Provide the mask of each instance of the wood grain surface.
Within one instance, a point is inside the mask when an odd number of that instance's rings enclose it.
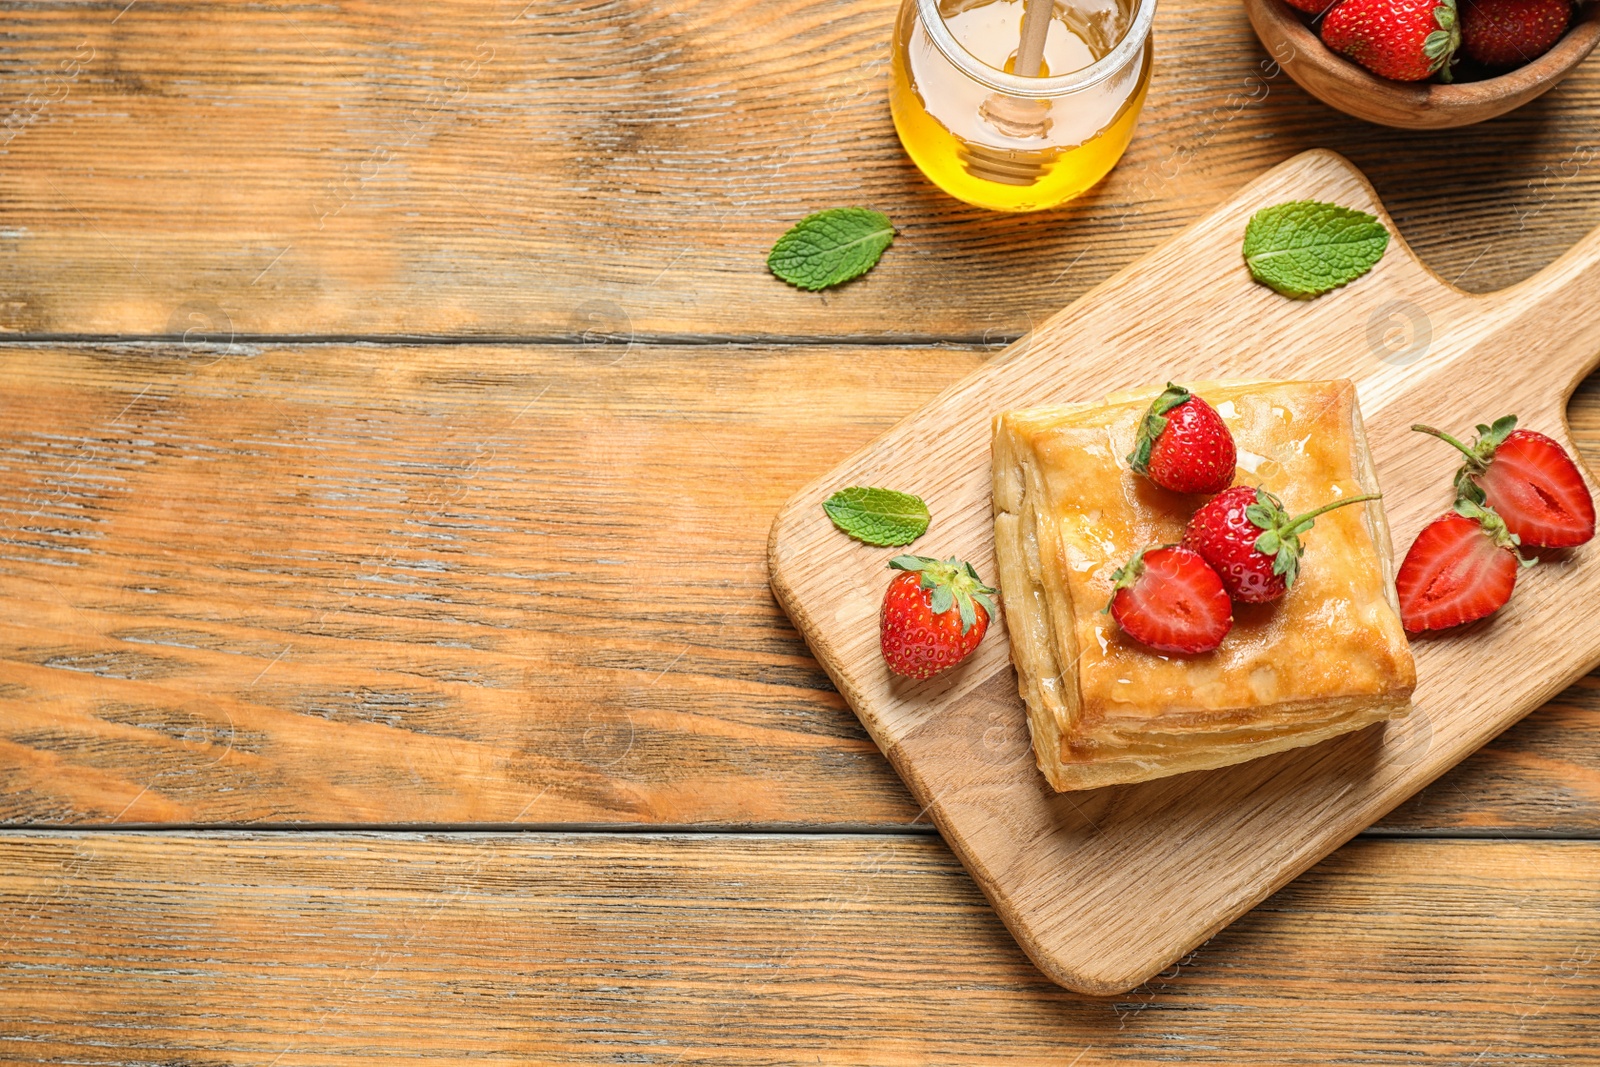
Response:
[[[1592,544],[1560,554],[1519,578],[1515,601],[1487,622],[1441,638],[1412,641],[1418,668],[1413,710],[1403,719],[1231,767],[1058,795],[1038,773],[1011,659],[1004,610],[988,638],[958,669],[916,685],[891,676],[879,651],[878,607],[888,552],[840,536],[819,505],[843,485],[887,485],[919,494],[937,519],[913,551],[968,560],[981,576],[996,574],[990,425],[996,412],[1093,400],[1171,380],[1352,378],[1397,553],[1449,505],[1453,461],[1418,446],[1413,423],[1468,425],[1509,409],[1558,440],[1566,439],[1564,412],[1574,386],[1600,361],[1600,229],[1536,277],[1500,293],[1475,297],[1447,286],[1396,239],[1370,274],[1313,301],[1292,301],[1253,281],[1238,252],[1248,219],[1265,206],[1308,198],[1384,215],[1371,187],[1339,155],[1311,151],[1277,166],[1188,230],[1102,285],[791,499],[774,521],[769,553],[774,591],[821,663],[1033,959],[1055,980],[1083,992],[1117,994],[1145,981],[1600,662],[1600,577]],[[1428,342],[1397,354],[1375,329],[1398,315]]]
[[[1110,1001],[1071,994],[1046,982],[1022,955],[955,860],[936,839],[894,837],[321,834],[236,834],[0,833],[0,1019],[0,1057],[35,1064],[309,1065],[466,1062],[905,1065],[940,1064],[1458,1064],[1592,1063],[1600,1007],[1600,845],[1593,842],[1355,842],[1146,986]]]
[[[1155,24],[1156,74],[1130,153],[1104,184],[1067,210],[1023,219],[994,216],[950,200],[921,178],[897,145],[886,106],[887,48],[896,0],[684,0],[665,5],[636,0],[475,0],[251,3],[246,0],[37,1],[9,6],[1,37],[0,138],[0,328],[32,334],[508,335],[571,338],[591,331],[652,336],[1011,340],[1217,204],[1267,166],[1313,146],[1342,151],[1371,177],[1408,239],[1442,276],[1479,291],[1521,280],[1600,222],[1594,115],[1600,104],[1600,66],[1587,64],[1556,90],[1508,116],[1463,130],[1422,133],[1381,129],[1341,116],[1296,87],[1257,42],[1239,0],[1190,0],[1162,5]],[[763,259],[774,238],[808,211],[854,202],[889,212],[902,235],[871,277],[821,296],[796,293],[767,275]]]
[[[803,484],[983,362],[984,350],[727,346],[10,345],[0,346],[0,595],[13,608],[0,630],[0,817],[11,823],[553,823],[907,825],[919,812],[771,599],[762,562],[766,516]],[[1383,824],[1396,832],[1583,833],[1600,829],[1600,688],[1590,678],[1507,734]],[[1574,400],[1574,432],[1600,457],[1600,388]]]
[[[0,751],[7,779],[0,807],[8,821],[187,822],[877,823],[909,821],[917,811],[770,600],[762,551],[768,518],[792,489],[979,361],[976,351],[628,347],[91,346],[0,349],[0,589],[13,610],[0,624]],[[913,361],[925,375],[884,373]]]
[[[1593,62],[1545,98],[1480,128],[1421,136],[1364,126],[1312,101],[1260,48],[1235,0],[1163,5],[1151,95],[1129,156],[1104,185],[1067,210],[1023,219],[991,216],[942,197],[902,158],[883,100],[894,0],[520,1],[27,0],[0,19],[0,324],[0,464],[0,818],[6,824],[148,823],[161,833],[0,832],[0,1062],[282,1065],[500,1058],[522,1062],[792,1063],[1463,1062],[1593,1061],[1595,845],[1527,837],[1600,837],[1600,682],[1586,678],[1393,812],[1374,834],[1483,836],[1485,841],[1365,840],[1346,847],[1145,988],[1100,1002],[1053,987],[1023,957],[771,600],[760,561],[769,516],[788,495],[1271,165],[1310,146],[1341,150],[1370,175],[1412,246],[1447,279],[1479,292],[1527,278],[1600,222]],[[805,212],[851,202],[889,211],[901,233],[877,271],[829,294],[798,294],[764,273],[766,248]],[[794,836],[175,832],[175,823],[479,827],[511,821],[573,832],[586,824],[787,828]],[[1600,387],[1573,402],[1573,433],[1600,462]]]

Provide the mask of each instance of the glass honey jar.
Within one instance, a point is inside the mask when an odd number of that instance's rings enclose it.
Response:
[[[906,152],[929,179],[952,196],[982,207],[1015,213],[1053,208],[1083,193],[1108,173],[1127,147],[1147,92],[1153,56],[1151,25],[1157,0],[1054,0],[1038,77],[1023,77],[1015,71],[1025,5],[1023,0],[903,0],[895,26],[890,94],[893,121]]]

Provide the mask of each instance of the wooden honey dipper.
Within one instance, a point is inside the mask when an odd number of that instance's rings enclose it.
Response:
[[[966,168],[976,177],[1011,185],[1032,185],[1045,173],[1051,154],[1044,152],[1003,151],[979,145],[966,145],[960,150]],[[1021,99],[995,92],[981,105],[981,114],[997,129],[1009,136],[1019,138],[1042,137],[1049,129],[1049,103],[1044,100]],[[1043,68],[1045,42],[1054,13],[1054,0],[1025,0],[1019,45],[1011,71],[1021,77],[1040,77]]]

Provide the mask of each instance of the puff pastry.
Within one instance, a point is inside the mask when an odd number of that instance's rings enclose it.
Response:
[[[1003,413],[994,421],[993,466],[996,554],[1012,653],[1039,768],[1059,792],[1136,781],[1227,765],[1315,742],[1408,712],[1416,675],[1394,597],[1392,552],[1380,501],[1354,505],[1323,514],[1306,535],[1301,574],[1284,598],[1269,605],[1236,604],[1234,628],[1217,651],[1193,658],[1155,653],[1127,637],[1102,610],[1111,595],[1111,573],[1141,546],[1177,542],[1198,500],[1161,489],[1127,468],[1139,420],[1159,387],[1099,403]],[[1343,496],[1377,491],[1352,382],[1228,382],[1193,385],[1223,416],[1239,448],[1240,480],[1277,493],[1292,515]]]

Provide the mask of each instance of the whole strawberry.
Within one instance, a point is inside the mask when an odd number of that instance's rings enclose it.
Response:
[[[1325,17],[1321,31],[1323,43],[1380,76],[1400,81],[1420,81],[1438,74],[1443,81],[1450,80],[1449,62],[1461,42],[1455,0],[1342,0]]]
[[[1567,29],[1572,13],[1571,0],[1466,0],[1460,11],[1462,50],[1469,58],[1488,67],[1506,69],[1522,65],[1547,52]]]
[[[1285,0],[1291,6],[1303,12],[1316,16],[1321,15],[1335,4],[1339,0]]]
[[[1594,501],[1580,471],[1560,443],[1536,431],[1516,429],[1518,418],[1513,415],[1496,420],[1492,425],[1477,425],[1478,436],[1470,446],[1443,432],[1418,423],[1413,429],[1442,439],[1463,453],[1467,460],[1457,472],[1455,483],[1458,496],[1491,508],[1523,546],[1538,548],[1569,548],[1593,539],[1597,520]]]
[[[1460,498],[1453,509],[1424,528],[1409,549],[1396,577],[1396,589],[1405,630],[1415,633],[1448,628],[1481,619],[1501,608],[1511,597],[1519,570],[1535,561],[1520,558],[1517,539],[1493,510]]]
[[[880,619],[881,649],[886,663],[895,674],[914,679],[926,679],[961,662],[978,646],[987,630],[994,603],[990,598],[996,591],[982,583],[972,566],[955,558],[940,560],[903,554],[891,560],[889,566],[901,572],[890,583],[883,600]]]
[[[1153,401],[1140,424],[1133,452],[1126,458],[1131,467],[1164,488],[1181,493],[1202,494],[1220,493],[1232,483],[1237,461],[1236,444],[1219,414],[1204,400],[1182,387],[1169,382],[1164,392]]]
[[[1332,509],[1378,498],[1376,493],[1337,500],[1300,516],[1290,517],[1274,495],[1251,486],[1235,486],[1205,504],[1193,514],[1186,528],[1182,544],[1200,554],[1215,571],[1232,598],[1245,603],[1268,602],[1282,597],[1297,577],[1300,559],[1304,549],[1298,537],[1312,528],[1315,518]]]
[[[1113,575],[1113,595],[1106,609],[1129,636],[1157,651],[1189,655],[1207,653],[1218,648],[1233,624],[1232,604],[1219,577],[1199,554],[1181,546],[1165,546],[1139,551]]]

